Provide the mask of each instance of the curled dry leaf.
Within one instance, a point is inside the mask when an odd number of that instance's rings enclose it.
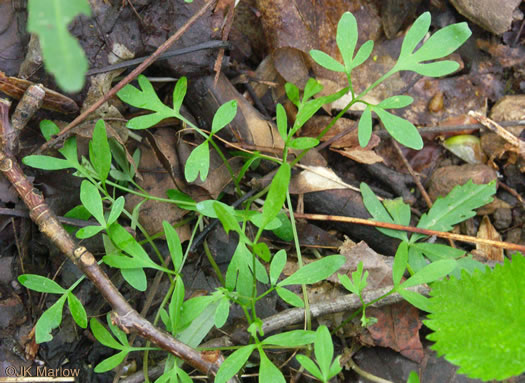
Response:
[[[498,241],[503,240],[500,234],[492,224],[488,216],[483,216],[477,235],[478,238],[488,239]],[[503,249],[488,245],[476,244],[477,255],[483,256],[485,258],[490,260],[501,261],[502,263],[504,256]]]

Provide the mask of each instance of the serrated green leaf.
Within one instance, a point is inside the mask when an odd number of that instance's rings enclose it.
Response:
[[[305,150],[311,149],[319,144],[319,140],[315,138],[311,137],[300,137],[295,139],[291,140],[290,144],[289,144],[292,149]]]
[[[209,171],[210,160],[209,153],[209,146],[208,141],[204,141],[204,142],[197,146],[190,154],[186,161],[185,168],[185,177],[188,182],[192,182],[196,180],[200,172],[200,178],[203,183],[206,179]]]
[[[174,228],[167,221],[163,221],[162,223],[168,246],[174,267],[175,270],[179,270],[182,262],[183,256],[183,252],[182,247],[179,236]]]
[[[298,347],[304,345],[310,344],[314,342],[316,336],[314,332],[309,330],[291,330],[293,331],[288,331],[278,334],[270,336],[264,339],[261,343],[264,345],[270,345],[288,347]]]
[[[277,286],[276,287],[276,291],[280,298],[285,302],[292,306],[297,307],[303,308],[304,307],[304,303],[302,299],[294,293],[291,291],[283,287]]]
[[[457,224],[475,215],[474,210],[492,201],[492,197],[496,192],[496,181],[492,181],[491,183],[482,185],[474,184],[470,179],[465,185],[457,186],[445,197],[438,198],[428,213],[424,214],[419,221],[417,227],[422,228],[441,231],[449,231]],[[423,235],[415,235],[411,239],[415,240],[424,237]]]
[[[358,38],[358,32],[357,21],[351,12],[345,12],[339,20],[336,35],[336,42],[339,50],[342,56],[345,67],[347,73],[351,71],[353,58],[354,53]]]
[[[53,338],[51,334],[51,331],[59,326],[62,320],[62,314],[63,308],[67,295],[65,294],[41,315],[35,327],[35,340],[37,344],[47,342],[52,340]]]
[[[79,43],[68,31],[68,26],[78,14],[91,15],[89,4],[86,0],[50,0],[46,1],[34,0],[28,0],[28,13],[27,30],[38,35],[46,70],[54,75],[58,85],[67,92],[76,92],[81,90],[84,84],[86,73],[88,69],[88,63],[84,53]]]
[[[106,226],[103,210],[102,199],[98,190],[90,181],[84,180],[81,185],[80,194],[80,199],[83,205],[102,226]]]
[[[339,62],[324,52],[319,50],[310,50],[310,55],[316,63],[325,68],[332,71],[337,72],[345,72],[345,67]]]
[[[358,135],[359,143],[361,147],[366,147],[370,140],[372,132],[372,122],[371,109],[367,106],[363,112],[360,118],[358,125]]]
[[[364,204],[366,208],[374,220],[381,222],[391,223],[395,223],[393,219],[383,205],[379,200],[375,194],[371,189],[366,183],[360,183],[360,189]],[[407,235],[405,232],[388,229],[376,228],[382,233],[391,237],[396,238],[403,240],[407,239]]]
[[[259,371],[259,382],[263,383],[267,382],[278,383],[286,383],[285,379],[282,373],[279,368],[272,363],[266,355],[261,348],[259,351],[260,357],[261,359]]]
[[[112,356],[107,358],[101,362],[95,367],[94,372],[99,373],[101,373],[109,371],[117,366],[121,363],[129,352],[129,350],[124,350]]]
[[[22,162],[26,165],[35,168],[45,170],[59,170],[71,168],[76,167],[70,161],[49,156],[41,155],[31,155],[23,158]]]
[[[374,107],[373,110],[381,120],[385,128],[394,139],[406,147],[418,150],[423,149],[423,141],[416,127],[409,121],[390,113],[379,107]]]
[[[103,120],[98,120],[95,126],[89,148],[90,160],[95,170],[99,176],[102,182],[105,182],[109,173],[111,165],[111,153],[107,137],[105,125]]]
[[[256,346],[252,344],[240,348],[231,354],[221,365],[219,369],[215,378],[215,383],[225,383],[236,374],[244,365],[255,348]]]
[[[345,262],[344,256],[338,255],[330,255],[332,256],[327,256],[306,265],[302,267],[294,273],[279,283],[278,286],[282,287],[295,284],[313,284],[327,278],[336,272]]]
[[[430,299],[432,312],[424,324],[434,331],[427,338],[436,342],[432,348],[450,362],[461,367],[458,371],[474,379],[491,380],[502,380],[522,374],[525,370],[525,302],[522,294],[525,289],[525,259],[519,253],[512,256],[512,263],[507,258],[503,265],[496,265],[493,271],[487,268],[484,273],[477,271],[470,275],[464,271],[461,279],[452,278],[434,284]]]
[[[80,328],[87,328],[87,315],[85,310],[82,304],[78,298],[70,291],[67,295],[69,309],[71,313],[73,318]]]
[[[436,281],[442,278],[450,273],[456,266],[456,261],[452,259],[444,259],[446,260],[441,260],[431,263],[413,275],[400,285],[404,288],[432,282]]]
[[[287,255],[285,250],[281,248],[273,257],[270,266],[270,284],[275,285],[283,269],[286,264],[287,259]]]
[[[287,193],[291,175],[291,170],[290,166],[287,162],[283,162],[277,171],[272,181],[264,204],[262,213],[264,218],[263,223],[263,227],[274,219],[279,213],[283,205],[286,198],[286,193]]]
[[[23,274],[18,277],[18,281],[25,287],[31,290],[44,293],[59,294],[64,294],[67,290],[63,288],[58,284],[54,281],[46,277],[34,274]]]
[[[180,109],[187,91],[187,77],[183,76],[179,78],[179,79],[176,83],[173,94],[173,110],[178,113],[179,113]]]
[[[60,131],[59,127],[53,122],[49,120],[42,120],[40,123],[40,130],[46,141],[50,140],[52,136],[58,134]]]
[[[237,112],[237,104],[236,100],[232,100],[225,103],[219,107],[215,114],[213,118],[211,132],[214,134],[218,132],[231,122],[234,118]]]

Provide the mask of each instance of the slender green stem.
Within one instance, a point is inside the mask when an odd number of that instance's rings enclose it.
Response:
[[[212,254],[207,243],[206,238],[203,242],[205,253],[207,257],[207,258],[215,272],[222,286],[225,287],[225,281],[223,275],[214,259]]]
[[[300,246],[297,230],[295,223],[293,212],[293,205],[292,205],[289,191],[288,189],[286,195],[288,210],[289,208],[290,218],[294,239],[295,246],[297,255],[299,269],[303,267],[303,263]],[[309,305],[309,301],[306,286],[305,284],[301,284],[304,300],[305,318],[307,330],[311,330],[311,315]]]

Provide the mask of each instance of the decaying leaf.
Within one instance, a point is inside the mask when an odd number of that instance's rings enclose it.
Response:
[[[477,235],[478,238],[488,239],[497,241],[501,241],[502,239],[500,234],[492,224],[488,216],[483,216]],[[488,245],[480,244],[476,244],[477,254],[484,257],[488,259],[502,262],[504,257],[503,249]]]

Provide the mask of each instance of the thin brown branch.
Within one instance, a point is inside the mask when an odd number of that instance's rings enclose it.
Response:
[[[35,153],[41,153],[50,147],[54,146],[61,141],[66,138],[66,134],[83,121],[93,112],[112,97],[116,95],[119,90],[129,83],[145,70],[149,66],[176,41],[202,16],[206,13],[206,12],[216,0],[209,0],[204,4],[200,10],[196,13],[180,28],[153,53],[149,58],[144,61],[116,85],[105,95],[87,109],[66,126],[56,137],[48,141],[39,148]]]
[[[206,359],[204,354],[199,352],[177,340],[169,334],[158,329],[134,310],[113,284],[98,264],[94,256],[83,246],[77,247],[76,243],[61,225],[55,215],[46,203],[42,194],[36,189],[25,175],[14,157],[2,147],[0,151],[0,170],[11,183],[29,210],[31,219],[37,224],[41,232],[47,236],[56,247],[81,269],[84,274],[92,281],[104,298],[113,308],[112,318],[126,333],[135,332],[167,351],[180,358],[193,367],[206,374],[215,374],[219,366],[215,363]],[[4,121],[0,129],[0,138],[6,123],[1,117],[8,113],[8,107],[6,103],[0,102],[0,120]]]
[[[358,218],[320,214],[294,213],[295,218],[301,218],[310,220],[314,220],[338,222],[350,223],[362,225],[371,226],[409,232],[417,233],[429,236],[436,236],[442,238],[455,240],[468,243],[483,244],[510,250],[519,251],[525,254],[525,246],[511,243],[480,238],[470,236],[451,233],[419,228],[414,227],[376,221]]]
[[[313,319],[323,315],[355,310],[362,308],[362,303],[358,295],[354,294],[349,294],[337,298],[310,305],[310,312]],[[270,333],[290,325],[296,324],[304,320],[304,308],[292,308],[271,316],[264,319],[262,328],[265,334]],[[367,303],[371,302],[381,297],[391,291],[394,286],[389,286],[363,292],[363,301]],[[372,307],[379,307],[399,302],[405,299],[397,293],[394,293],[373,304]],[[429,292],[429,288],[425,284],[409,288],[409,290],[417,292],[426,296]]]

